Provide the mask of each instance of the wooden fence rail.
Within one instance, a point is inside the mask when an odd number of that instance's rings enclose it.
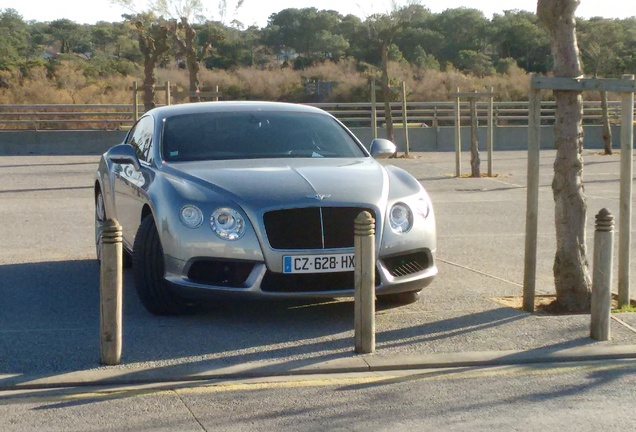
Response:
[[[48,104],[28,105],[6,104],[0,106],[0,130],[114,130],[130,128],[135,120],[134,104]],[[454,102],[407,102],[407,117],[410,126],[434,127],[439,126],[453,126],[455,117],[454,110]],[[314,103],[308,104],[329,112],[349,127],[370,127],[372,122],[372,103]],[[512,125],[528,126],[528,102],[494,102],[494,126]],[[601,124],[601,101],[589,101],[584,103],[584,124]],[[554,120],[555,106],[554,102],[541,102],[541,123],[545,125],[553,124]],[[621,101],[609,101],[610,119],[618,122],[622,116]],[[477,115],[480,124],[485,124],[487,119],[488,102],[477,102]],[[402,123],[402,103],[396,102],[391,104],[394,123]],[[385,120],[384,103],[377,103],[377,125],[382,126]],[[461,118],[469,125],[470,103],[461,102]],[[143,105],[138,104],[136,112],[143,113]]]

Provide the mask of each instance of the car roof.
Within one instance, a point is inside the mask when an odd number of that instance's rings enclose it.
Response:
[[[189,103],[159,107],[151,110],[147,113],[160,118],[164,118],[178,115],[202,113],[217,112],[265,111],[278,111],[302,113],[319,113],[329,115],[324,111],[317,108],[305,105],[279,102],[232,101],[223,101],[221,102],[205,102]]]

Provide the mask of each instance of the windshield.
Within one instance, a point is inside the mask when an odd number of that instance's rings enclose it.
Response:
[[[364,152],[344,128],[329,116],[310,113],[286,112],[241,111],[237,112],[203,113],[187,114],[165,119],[162,142],[163,159],[167,161],[219,160],[226,159],[280,158],[306,157],[311,158],[342,158],[367,156]]]

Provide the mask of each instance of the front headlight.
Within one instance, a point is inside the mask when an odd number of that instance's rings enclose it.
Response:
[[[410,208],[406,204],[400,203],[396,203],[391,209],[389,213],[389,222],[392,229],[394,231],[397,233],[405,233],[409,231],[412,227],[413,223],[413,214]]]
[[[211,214],[210,224],[213,231],[222,239],[232,241],[237,240],[243,236],[245,232],[245,222],[242,216],[236,211],[230,208],[218,208]]]
[[[202,224],[203,220],[203,215],[200,209],[193,205],[186,205],[181,209],[180,214],[180,219],[183,224],[187,227],[193,229],[197,228]]]

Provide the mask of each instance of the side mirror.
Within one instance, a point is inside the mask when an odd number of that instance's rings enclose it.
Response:
[[[370,149],[370,152],[373,158],[380,159],[388,158],[395,154],[396,150],[396,145],[392,142],[386,139],[377,138],[372,141]]]
[[[106,155],[109,160],[114,163],[121,164],[132,164],[136,170],[140,170],[140,163],[134,149],[131,145],[127,144],[120,144],[110,148]]]

